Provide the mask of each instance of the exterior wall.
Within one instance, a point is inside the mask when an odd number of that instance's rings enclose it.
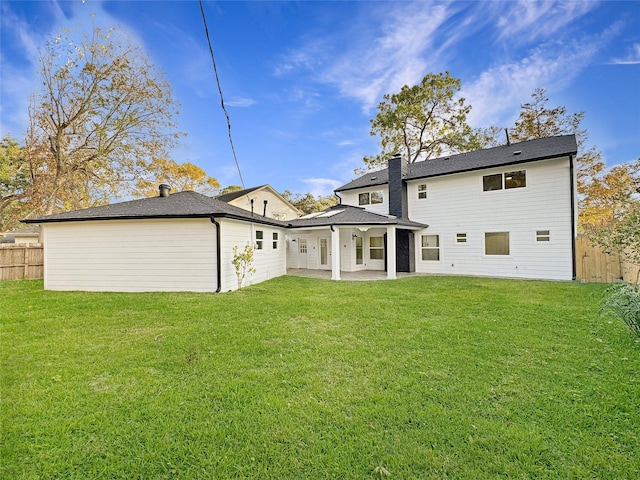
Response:
[[[216,245],[215,226],[207,219],[152,219],[146,220],[123,220],[52,223],[43,224],[45,267],[44,275],[45,289],[54,290],[110,291],[134,292],[151,291],[184,291],[211,292],[216,290]]]
[[[371,236],[383,237],[386,232],[386,228],[371,228],[363,232],[356,228],[340,227],[340,259],[342,271],[351,272],[363,270],[384,270],[384,260],[371,260],[369,252],[369,240]],[[324,230],[302,230],[298,231],[292,230],[288,231],[287,250],[287,267],[292,268],[305,268],[313,270],[320,269],[331,269],[330,258],[326,266],[322,267],[320,261],[319,238],[328,238],[330,247],[331,232],[328,228]],[[360,266],[356,264],[356,240],[353,235],[363,238],[363,262]],[[306,267],[299,251],[300,239],[307,240],[307,252]]]
[[[263,189],[252,192],[248,195],[244,195],[228,203],[251,212],[251,205],[250,200],[254,199],[254,213],[262,215],[264,210],[264,200],[267,200],[267,205],[266,216],[270,218],[276,218],[273,214],[284,214],[287,218],[277,218],[281,220],[291,220],[299,217],[299,212],[289,204],[285,202],[277,195],[267,189]]]
[[[285,229],[264,225],[226,219],[219,219],[221,230],[221,237],[222,291],[224,292],[238,289],[238,281],[235,269],[232,263],[233,257],[233,247],[237,245],[240,250],[247,244],[254,246],[254,261],[252,266],[257,271],[245,279],[244,286],[260,283],[260,282],[286,274],[286,233]],[[263,246],[261,250],[256,249],[256,238],[255,231],[263,231]],[[273,232],[278,233],[278,243],[277,248],[273,249]]]
[[[369,187],[360,189],[350,190],[339,193],[342,200],[342,204],[350,205],[364,208],[369,211],[379,214],[385,215],[389,215],[389,204],[388,185],[381,185],[379,186]],[[383,203],[379,204],[359,205],[359,194],[362,193],[372,192],[373,191],[382,191],[383,195]]]
[[[416,272],[567,280],[572,280],[572,226],[569,158],[563,158],[413,181],[408,184],[409,219],[429,225],[427,229],[416,232]],[[526,169],[526,187],[483,192],[482,175],[506,172]],[[509,232],[510,255],[484,255],[484,236],[485,232]],[[440,261],[423,261],[421,255],[421,235],[440,235]],[[536,230],[550,230],[550,242],[536,242]],[[418,185],[427,183],[427,199],[418,199]],[[467,244],[456,244],[456,233],[467,233]]]

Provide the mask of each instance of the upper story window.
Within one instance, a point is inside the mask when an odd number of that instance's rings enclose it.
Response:
[[[359,205],[379,204],[383,204],[383,193],[381,189],[376,191],[368,192],[364,193],[360,193],[358,197],[358,201]]]
[[[522,171],[517,171],[488,175],[483,176],[483,191],[491,191],[496,190],[518,188],[526,186],[526,170],[520,170]]]
[[[418,186],[418,199],[426,199],[427,197],[427,185],[425,184],[421,184],[419,185]]]

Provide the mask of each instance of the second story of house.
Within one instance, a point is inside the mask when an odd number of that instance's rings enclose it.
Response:
[[[535,215],[539,217],[560,216],[570,223],[575,207],[575,158],[577,147],[574,134],[539,139],[418,162],[408,165],[399,157],[392,157],[386,169],[368,173],[337,189],[343,204],[358,206],[379,214],[386,214],[432,225],[440,218],[474,220],[486,222],[488,218],[498,223],[500,218],[505,222],[517,222],[518,217]]]

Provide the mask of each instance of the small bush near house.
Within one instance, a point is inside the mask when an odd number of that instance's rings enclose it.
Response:
[[[602,303],[602,311],[611,314],[623,322],[631,331],[636,336],[640,339],[640,286],[629,284],[616,284],[609,288],[606,296]]]

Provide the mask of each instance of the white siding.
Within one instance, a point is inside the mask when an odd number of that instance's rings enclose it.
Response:
[[[379,214],[385,215],[389,215],[389,204],[388,185],[382,185],[378,186],[340,192],[340,196],[342,200],[342,204],[355,206],[364,208],[369,211]],[[382,191],[383,197],[383,203],[379,204],[359,205],[359,194],[362,193],[372,192],[373,191]]]
[[[264,201],[267,200],[266,216],[273,219],[275,213],[287,215],[285,219],[279,218],[282,220],[289,220],[297,218],[300,216],[299,212],[288,203],[283,201],[280,197],[267,189],[262,189],[252,192],[248,195],[244,195],[229,202],[230,204],[251,212],[251,200],[254,199],[253,209],[256,214],[262,215],[264,211]]]
[[[221,239],[222,249],[221,253],[222,275],[222,291],[229,291],[238,289],[238,281],[235,269],[232,263],[233,255],[233,247],[237,245],[240,250],[248,244],[254,247],[254,258],[253,267],[257,271],[245,280],[245,286],[257,283],[286,274],[286,254],[285,229],[264,225],[225,219],[218,219],[221,226]],[[263,250],[255,249],[255,230],[263,231]],[[278,232],[278,244],[277,249],[273,249],[273,241],[272,236],[274,232]]]
[[[45,288],[51,290],[115,291],[137,292],[146,291],[216,291],[216,245],[215,228],[208,219],[154,219],[152,220],[94,221],[44,224]]]
[[[565,158],[530,163],[516,166],[492,169],[413,181],[408,184],[409,219],[427,224],[429,228],[416,233],[416,271],[424,273],[458,274],[566,280],[572,280],[572,227],[569,159]],[[507,172],[526,169],[526,187],[484,192],[482,185],[482,175]],[[510,232],[510,256],[484,255],[484,236],[485,232]],[[440,235],[440,261],[421,261],[421,235]],[[536,230],[550,230],[551,242],[536,242]],[[427,199],[418,199],[418,185],[427,183]],[[455,244],[456,233],[467,233],[467,244]]]

